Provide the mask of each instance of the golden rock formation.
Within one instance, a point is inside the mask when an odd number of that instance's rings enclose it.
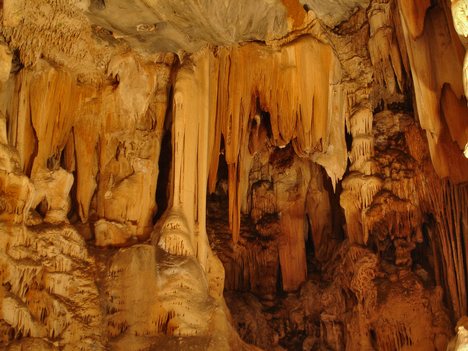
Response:
[[[328,0],[188,1],[166,0],[2,0],[0,6],[0,346],[4,350],[308,350],[462,351],[468,349],[468,160],[465,156],[468,143],[468,2],[464,0]]]

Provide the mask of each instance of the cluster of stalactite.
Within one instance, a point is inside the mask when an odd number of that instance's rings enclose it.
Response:
[[[467,264],[468,255],[466,249],[468,242],[466,226],[467,216],[467,194],[466,187],[468,163],[461,151],[466,143],[468,129],[466,100],[462,93],[466,90],[467,73],[466,69],[467,59],[462,43],[466,46],[466,30],[461,19],[466,13],[466,1],[453,1],[451,11],[448,3],[442,2],[438,6],[429,8],[429,2],[423,2],[424,11],[416,12],[404,5],[400,7],[400,14],[404,23],[403,28],[415,90],[417,112],[421,126],[426,132],[432,163],[436,174],[432,173],[431,167],[425,167],[425,176],[419,174],[417,188],[421,198],[421,208],[426,214],[430,213],[434,222],[429,231],[435,258],[434,266],[437,283],[443,286],[446,300],[451,307],[454,317],[458,319],[467,314]],[[420,146],[415,145],[413,154],[420,153]],[[445,64],[450,61],[450,68]]]
[[[308,284],[320,284],[312,278],[295,294],[291,294],[285,299],[278,298],[281,288],[274,268],[280,263],[270,259],[278,254],[275,240],[281,241],[281,230],[270,224],[276,220],[268,214],[274,213],[277,202],[270,206],[262,205],[271,202],[254,200],[259,196],[268,199],[268,191],[272,191],[274,184],[264,180],[252,190],[252,204],[257,202],[261,204],[257,210],[250,213],[250,220],[255,224],[256,218],[264,216],[269,219],[267,238],[260,231],[255,235],[255,229],[245,227],[241,232],[241,243],[237,248],[237,258],[235,249],[227,249],[230,240],[228,235],[210,237],[226,268],[227,290],[252,293],[264,302],[259,302],[254,296],[230,294],[228,302],[232,308],[242,336],[261,347],[269,348],[278,343],[285,347],[310,347],[327,346],[340,351],[345,345],[351,349],[375,348],[388,350],[404,348],[445,350],[450,334],[450,320],[443,307],[444,296],[456,299],[453,316],[457,318],[464,313],[459,307],[463,302],[464,279],[457,279],[464,274],[464,241],[462,229],[448,228],[457,224],[463,225],[465,198],[464,188],[450,186],[439,179],[433,170],[427,145],[421,130],[412,117],[406,114],[384,111],[373,116],[375,144],[372,160],[380,188],[364,210],[361,218],[368,248],[358,245],[343,244],[338,255],[322,264],[321,283],[328,282],[327,286],[335,291],[345,291],[344,296],[326,298],[327,292],[317,287],[311,289]],[[416,247],[426,247],[424,255],[429,257],[429,265],[412,259]],[[262,321],[256,330],[256,336],[252,335],[251,317]],[[227,222],[223,231],[219,219],[209,217],[218,224],[214,233],[227,232]],[[272,314],[262,303],[268,306],[272,303],[280,307]],[[439,188],[430,196],[426,183]],[[259,173],[269,171],[267,166],[254,167]],[[428,324],[420,323],[421,314],[433,322]],[[431,234],[423,238],[422,227],[427,227]],[[407,311],[410,304],[416,314],[409,316]],[[433,224],[427,216],[434,216],[440,219]],[[430,252],[443,246],[445,253]],[[439,193],[440,203],[434,203],[434,195]],[[316,306],[307,309],[309,298]],[[451,276],[447,282],[440,281],[442,276]],[[320,332],[312,321],[320,321]],[[445,240],[446,247],[433,240]],[[431,308],[424,305],[423,301],[430,301]],[[445,269],[451,269],[452,273],[446,275]],[[333,304],[327,305],[327,300],[333,300]],[[342,307],[337,301],[346,301]],[[313,179],[320,175],[312,173]],[[298,314],[292,311],[306,311]]]
[[[206,50],[196,55],[191,70],[183,68],[178,75],[174,89],[174,125],[173,133],[175,140],[174,209],[182,207],[185,215],[196,220],[195,238],[166,237],[163,241],[191,242],[201,262],[205,261],[206,236],[204,232],[205,210],[204,205],[206,171],[208,176],[208,191],[212,192],[216,189],[220,152],[227,166],[227,178],[229,221],[234,245],[239,241],[241,213],[252,213],[255,222],[261,222],[266,215],[278,216],[277,224],[282,238],[278,250],[285,290],[296,290],[306,277],[306,263],[304,238],[307,234],[306,202],[311,160],[323,165],[335,185],[346,169],[346,148],[344,136],[344,119],[343,88],[339,85],[340,71],[338,62],[330,46],[306,35],[276,50],[257,44],[247,44],[238,48],[220,49],[214,52]],[[197,169],[197,176],[189,188],[180,188],[187,169]],[[189,116],[197,110],[198,122]],[[304,71],[310,72],[314,79],[305,78]],[[191,94],[194,88],[203,92],[198,95]],[[195,194],[197,200],[194,206],[190,204]],[[261,231],[262,223],[256,223]],[[311,66],[323,69],[312,70]],[[194,141],[197,148],[192,151]],[[188,153],[193,156],[183,158]],[[295,160],[291,165],[290,158]]]
[[[467,273],[467,267],[468,255],[466,249],[468,242],[466,227],[468,191],[465,184],[456,185],[448,180],[441,180],[436,176],[428,178],[418,177],[418,190],[423,200],[421,204],[422,208],[433,217],[430,217],[432,224],[429,230],[435,261],[435,276],[437,283],[444,288],[445,297],[457,320],[468,313],[467,294],[468,290]]]
[[[18,149],[20,170],[29,177],[38,191],[30,205],[31,214],[26,213],[27,221],[36,224],[44,220],[51,223],[65,222],[72,204],[82,224],[90,223],[95,234],[98,246],[122,244],[134,237],[141,237],[149,234],[152,228],[152,218],[156,210],[155,197],[158,168],[157,163],[162,138],[167,98],[167,84],[170,68],[165,63],[146,65],[133,55],[114,57],[108,68],[110,83],[98,91],[95,86],[78,84],[75,76],[49,65],[44,61],[29,69],[24,69],[13,79],[12,97],[3,107],[3,113],[8,116],[8,144]],[[140,95],[129,98],[133,89],[139,89]],[[71,205],[67,194],[72,190],[74,196]]]
[[[443,1],[432,7],[429,1],[421,1],[414,3],[399,0],[399,8],[406,50],[408,54],[410,70],[414,84],[416,111],[422,128],[426,131],[432,162],[437,173],[442,178],[448,177],[456,183],[465,182],[467,178],[468,163],[461,153],[467,140],[468,121],[465,117],[468,113],[464,96],[463,80],[465,79],[463,72],[463,63],[465,51],[454,28],[451,11],[449,3]]]
[[[78,84],[75,76],[43,62],[22,71],[4,84],[0,135],[1,261],[1,332],[3,345],[13,350],[17,347],[41,347],[45,350],[68,349],[138,349],[166,345],[167,349],[178,349],[184,338],[199,338],[193,342],[203,349],[226,349],[233,347],[248,350],[229,324],[222,296],[224,281],[224,268],[212,253],[202,232],[195,234],[205,206],[202,200],[194,206],[193,195],[207,183],[208,166],[205,160],[205,179],[199,170],[203,161],[193,156],[200,152],[208,159],[208,151],[182,152],[175,144],[174,181],[178,190],[171,193],[171,211],[153,229],[152,218],[156,210],[155,199],[159,154],[167,103],[167,85],[172,62],[146,63],[133,53],[112,60],[109,66],[109,83],[103,87]],[[175,98],[180,104],[174,108],[178,123],[173,123],[174,133],[191,145],[201,129],[185,124],[182,98],[195,80],[191,74],[185,75],[181,71],[176,82]],[[151,236],[152,242],[123,249],[97,253],[95,262],[84,239],[93,240],[97,246],[127,246]],[[200,137],[200,147],[206,147],[206,137]],[[201,176],[194,179],[186,174],[197,174]]]
[[[215,188],[219,157],[218,153],[222,142],[224,155],[228,167],[229,215],[234,241],[238,241],[241,207],[246,202],[247,190],[246,176],[249,175],[251,159],[265,143],[265,123],[268,123],[269,141],[273,146],[282,148],[291,143],[297,155],[316,162],[324,166],[334,185],[343,175],[346,168],[346,147],[344,137],[344,119],[345,109],[343,88],[340,84],[341,72],[339,63],[330,45],[306,36],[275,50],[258,44],[247,44],[238,48],[219,49],[213,60],[216,82],[211,92],[216,122],[214,126],[214,154],[211,161],[209,187],[212,192]],[[266,114],[269,122],[264,122]]]
[[[436,293],[439,303],[442,297],[451,310],[451,315],[455,320],[467,313],[466,306],[466,186],[457,184],[465,181],[467,160],[462,157],[461,151],[466,140],[466,103],[462,88],[462,57],[458,38],[450,25],[451,17],[447,4],[437,4],[429,9],[429,4],[411,4],[407,2],[374,1],[367,12],[370,28],[368,43],[370,58],[356,56],[359,49],[342,51],[338,49],[336,53],[342,64],[342,75],[346,77],[349,70],[357,71],[363,81],[369,76],[369,71],[374,71],[376,79],[371,90],[357,89],[352,84],[342,83],[348,96],[346,109],[347,128],[352,137],[349,171],[342,183],[341,204],[345,212],[347,240],[370,247],[380,256],[403,272],[415,269],[420,263],[413,260],[415,248],[427,247],[430,264],[427,268],[430,274],[434,273],[435,284],[444,288]],[[279,287],[273,287],[275,274],[268,279],[261,279],[261,272],[274,272],[275,260],[263,260],[265,249],[275,258],[285,232],[279,228],[276,213],[285,213],[277,202],[274,167],[262,165],[261,160],[274,159],[277,138],[273,130],[275,124],[269,120],[268,109],[259,102],[258,95],[252,95],[253,121],[246,126],[250,129],[249,146],[245,145],[243,156],[251,166],[248,176],[241,172],[236,180],[239,187],[248,195],[247,200],[238,199],[246,221],[253,221],[259,239],[269,232],[267,243],[242,235],[235,255],[223,256],[225,249],[218,249],[225,264],[229,289],[252,292],[263,298],[271,296],[259,293],[257,287],[267,285],[269,293]],[[412,347],[416,344],[405,323],[395,324],[394,331],[371,331],[382,349]],[[411,78],[415,85],[415,117],[387,111],[374,115],[373,109],[391,106],[406,106],[408,113],[412,113],[407,100]],[[431,49],[440,52],[447,50],[448,56],[438,55],[437,59],[432,59]],[[239,194],[231,191],[233,179],[229,177],[228,181],[231,200]],[[350,39],[342,36],[331,38],[334,44]],[[426,110],[432,103],[442,107],[430,113]],[[356,47],[364,39],[354,32]],[[444,342],[441,338],[437,343],[436,349],[445,349]],[[412,55],[426,55],[427,61],[412,57]],[[296,256],[300,256],[305,248],[297,246]],[[428,146],[417,124],[426,132]],[[284,275],[280,255],[277,264]],[[436,23],[445,23],[444,28],[435,28]],[[428,39],[436,32],[438,41]],[[426,79],[434,83],[427,90]],[[292,291],[293,285],[286,284],[286,290]],[[438,125],[437,129],[428,129],[431,124]],[[447,61],[455,63],[447,69]],[[424,42],[424,48],[414,48]],[[308,207],[315,202],[306,202]],[[253,251],[258,253],[253,260]],[[447,176],[450,180],[439,180]],[[436,62],[443,58],[445,63]],[[365,314],[362,310],[357,316]]]

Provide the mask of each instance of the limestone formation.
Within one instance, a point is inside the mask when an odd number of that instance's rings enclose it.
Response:
[[[0,346],[1,350],[215,350],[458,351],[468,349],[468,66],[468,2],[464,0],[237,0],[2,0],[0,4]]]

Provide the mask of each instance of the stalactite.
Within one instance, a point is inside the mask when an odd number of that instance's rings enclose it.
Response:
[[[440,104],[441,102],[441,112],[447,123],[448,130],[454,142],[456,142],[459,150],[463,150],[465,145],[468,140],[468,122],[467,118],[460,118],[460,116],[468,116],[468,108],[466,104],[466,100],[458,98],[449,84],[445,84],[442,88]]]
[[[373,115],[371,109],[361,108],[354,113],[350,116],[349,121],[347,128],[353,136],[364,135],[369,135],[372,131]]]
[[[468,11],[466,1],[459,0],[451,1],[451,7],[453,19],[454,26],[457,33],[461,38],[466,50],[468,47],[468,43],[466,39],[468,36],[468,27],[466,24],[466,14]],[[463,66],[462,79],[464,87],[465,95],[468,98],[468,53],[465,53],[465,57]]]
[[[403,14],[411,35],[414,40],[421,36],[424,30],[425,19],[427,10],[430,6],[430,0],[419,0],[415,1],[405,0],[400,0],[400,6]]]
[[[9,106],[10,114],[13,116],[18,116],[15,118],[11,118],[8,128],[8,138],[9,144],[15,146],[19,155],[20,166],[25,174],[30,174],[33,161],[32,156],[37,146],[37,139],[35,135],[30,116],[31,114],[29,100],[29,89],[31,82],[32,76],[29,71],[23,69],[16,77],[15,88],[12,101]]]
[[[44,220],[51,222],[65,221],[70,207],[67,196],[74,180],[61,167],[75,167],[77,181],[76,191],[77,211],[83,223],[87,223],[91,212],[98,245],[121,245],[135,237],[147,236],[151,230],[152,216],[156,210],[155,196],[158,173],[157,162],[159,155],[166,108],[168,73],[170,69],[165,63],[171,64],[171,55],[159,57],[156,64],[144,62],[134,54],[115,56],[108,68],[109,76],[118,82],[115,87],[108,85],[98,92],[94,86],[78,83],[75,75],[51,66],[42,60],[33,68],[23,70],[18,76],[15,89],[18,98],[13,100],[9,108],[10,120],[8,134],[10,142],[19,148],[21,167],[37,186],[43,188],[32,200],[33,209],[45,198],[49,207]],[[131,99],[127,99],[136,88],[141,94]],[[32,218],[31,223],[38,223],[40,219]]]
[[[373,66],[374,66],[377,83],[387,91],[388,96],[394,96],[404,89],[404,70],[399,47],[393,25],[393,3],[390,1],[385,1],[381,2],[373,2],[368,12],[368,15],[370,27],[369,52]]]
[[[351,162],[350,169],[352,172],[342,181],[343,191],[340,198],[340,204],[344,208],[347,225],[347,233],[351,242],[355,242],[363,244],[367,243],[367,232],[363,231],[362,222],[362,211],[370,205],[374,196],[378,193],[382,186],[382,180],[377,176],[372,175],[374,172],[374,167],[372,161],[372,157],[374,153],[374,137],[372,134],[372,127],[373,115],[371,110],[362,103],[349,109],[353,112],[347,123],[353,139],[349,158]]]
[[[34,158],[31,171],[31,175],[34,179],[35,174],[41,170],[49,168],[53,169],[58,166],[59,158],[64,148],[74,122],[76,117],[75,113],[81,103],[81,93],[79,87],[74,83],[73,76],[67,73],[58,71],[51,67],[46,66],[40,74],[30,72],[33,77],[29,86],[26,86],[31,112],[31,122],[34,129],[38,144],[37,154]],[[27,117],[18,116],[19,120]]]
[[[461,98],[464,93],[462,81],[463,61],[464,50],[451,25],[451,14],[446,3],[442,3],[426,11],[428,3],[419,9],[412,2],[404,1],[398,1],[406,48],[408,53],[415,90],[416,105],[421,127],[426,130],[431,158],[437,173],[441,178],[448,177],[456,183],[464,182],[468,173],[468,160],[462,156],[460,151],[464,146],[457,147],[453,140],[460,141],[460,135],[466,134],[466,119],[460,117],[466,114]],[[450,106],[444,101],[448,99],[452,100]],[[458,110],[463,114],[457,114],[453,112]],[[442,100],[442,109],[439,108]]]
[[[365,162],[373,156],[373,143],[374,141],[372,136],[368,135],[355,135],[353,140],[352,148],[349,157],[351,163],[355,163],[358,161]]]
[[[359,172],[353,172],[343,180],[343,192],[340,199],[341,206],[345,209],[348,225],[347,230],[351,242],[363,243],[364,245],[367,241],[368,233],[362,226],[362,211],[371,205],[375,195],[382,189],[383,182],[380,177],[369,175],[370,176],[364,175]]]
[[[467,313],[467,292],[468,286],[466,269],[468,260],[468,256],[466,252],[467,242],[467,235],[465,222],[468,217],[468,191],[465,185],[455,185],[448,181],[442,181],[435,178],[431,180],[420,181],[419,193],[423,200],[422,204],[426,211],[433,213],[436,219],[436,234],[438,238],[437,242],[441,245],[442,261],[442,269],[446,281],[444,285],[453,307],[455,318],[459,318]]]
[[[331,127],[342,120],[345,113],[342,91],[337,87],[341,74],[338,62],[330,46],[322,43],[310,37],[305,37],[297,40],[279,50],[273,50],[254,44],[248,44],[238,48],[220,49],[218,53],[219,66],[218,103],[217,118],[220,122],[220,129],[225,142],[225,156],[229,171],[229,215],[234,241],[238,240],[240,206],[243,201],[239,189],[240,175],[245,173],[243,168],[245,156],[241,149],[248,142],[248,125],[257,114],[256,97],[262,110],[269,113],[272,133],[272,145],[283,147],[292,141],[297,154],[303,157],[308,157],[323,165],[335,184],[342,176],[346,166],[344,132],[344,124],[338,128]],[[217,165],[217,155],[211,162],[213,176],[213,167]],[[320,71],[311,68],[317,66],[322,67]],[[215,140],[221,140],[218,135]]]

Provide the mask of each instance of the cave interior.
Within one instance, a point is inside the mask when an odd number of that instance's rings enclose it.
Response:
[[[72,351],[223,350],[250,351],[468,351],[468,79],[468,0],[13,0],[1,0],[0,5],[0,346],[4,350]]]

